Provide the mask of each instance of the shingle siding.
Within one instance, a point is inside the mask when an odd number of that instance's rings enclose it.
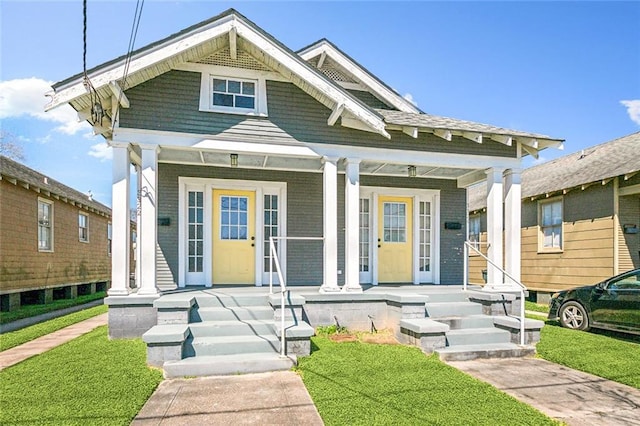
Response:
[[[328,126],[327,121],[332,111],[291,83],[267,80],[267,98],[269,117],[255,117],[199,111],[200,73],[181,71],[171,71],[126,91],[132,107],[121,110],[120,127],[213,135],[282,143],[297,141],[312,143],[327,143],[356,146],[461,154],[516,157],[516,146],[509,147],[487,138],[481,145],[454,135],[453,141],[447,141],[428,133],[420,133],[419,138],[415,139],[399,131],[389,131],[393,137],[389,140],[377,134],[347,128],[339,125]]]

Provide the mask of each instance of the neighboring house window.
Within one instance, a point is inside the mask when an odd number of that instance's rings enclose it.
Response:
[[[481,225],[480,216],[469,217],[469,240],[476,249],[480,250],[480,245]]]
[[[539,203],[540,245],[541,250],[562,250],[563,229],[562,227],[563,221],[563,210],[562,199]]]
[[[82,213],[79,213],[78,218],[79,240],[79,241],[83,242],[87,242],[89,241],[88,234],[88,216]]]
[[[41,251],[53,251],[53,203],[39,198],[38,203],[38,249]]]
[[[110,223],[108,223],[107,228],[107,253],[110,257],[112,253],[112,224]]]

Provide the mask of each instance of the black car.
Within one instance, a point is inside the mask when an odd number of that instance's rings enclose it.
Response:
[[[627,333],[640,334],[640,269],[635,269],[605,280],[595,285],[572,288],[555,293],[550,300],[550,308],[548,319],[559,320],[562,326],[569,328],[581,330],[588,330],[592,327],[620,331]]]

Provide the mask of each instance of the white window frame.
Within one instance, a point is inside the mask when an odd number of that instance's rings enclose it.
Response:
[[[83,212],[79,212],[78,215],[78,223],[79,241],[83,243],[89,243],[89,216]],[[85,218],[85,226],[83,227],[80,220],[81,216]],[[81,231],[84,227],[85,233],[85,237],[83,240],[82,236]]]
[[[564,245],[564,206],[562,197],[557,197],[538,202],[538,252],[543,252],[547,253],[552,252],[562,252]],[[544,206],[550,205],[558,203],[561,210],[560,224],[543,225],[543,210]],[[560,239],[559,247],[554,246],[546,247],[545,245],[545,239],[544,232],[546,228],[554,228],[559,227],[560,231],[559,235]]]
[[[264,117],[268,116],[267,106],[266,83],[266,79],[269,73],[251,70],[219,66],[207,66],[203,69],[200,67],[196,67],[201,73],[201,80],[199,110],[206,112],[215,112]],[[255,83],[255,104],[253,109],[219,106],[213,104],[213,79],[221,79]]]
[[[38,229],[38,252],[53,252],[54,250],[54,204],[52,201],[42,198],[38,197],[37,221]],[[41,248],[40,241],[40,228],[43,226],[40,222],[39,212],[41,203],[49,206],[50,216],[47,227],[49,228],[49,247],[45,248]]]

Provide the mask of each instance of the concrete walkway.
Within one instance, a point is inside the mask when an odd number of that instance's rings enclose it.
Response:
[[[86,333],[94,329],[99,326],[107,324],[107,318],[108,314],[104,313],[64,328],[26,343],[4,351],[0,352],[0,370],[20,362],[33,356],[37,355],[69,341]]]
[[[640,426],[640,390],[537,358],[488,359],[448,362],[452,366],[494,386],[523,402],[530,405],[551,417],[564,422],[569,425],[592,426]]]
[[[208,377],[191,379],[175,379],[163,381],[133,421],[132,425],[140,426],[153,425],[194,425],[198,424],[233,425],[324,425],[300,377],[292,371],[277,372],[229,376]]]

